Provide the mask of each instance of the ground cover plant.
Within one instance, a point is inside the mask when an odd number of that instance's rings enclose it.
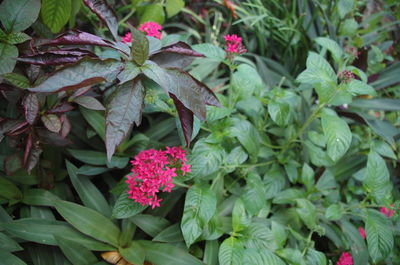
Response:
[[[2,0],[0,7],[0,264],[80,264],[228,265],[335,264],[339,265],[400,264],[399,172],[400,120],[399,5],[397,1],[341,0],[255,1],[111,0]]]

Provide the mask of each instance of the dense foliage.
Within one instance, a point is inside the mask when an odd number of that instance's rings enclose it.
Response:
[[[253,265],[400,264],[400,184],[399,180],[400,116],[400,3],[396,1],[348,0],[246,1],[116,0],[2,0],[0,7],[0,264],[74,264],[232,265],[237,264]]]

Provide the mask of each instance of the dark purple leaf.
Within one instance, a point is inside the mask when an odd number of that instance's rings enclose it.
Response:
[[[90,86],[86,86],[88,87],[84,87],[80,88],[74,92],[72,96],[71,95],[70,99],[73,99],[77,97],[81,96],[85,94],[89,91],[90,91],[92,87]]]
[[[57,133],[55,133],[51,132],[46,129],[42,128],[37,128],[39,129],[36,129],[37,134],[39,137],[39,141],[44,144],[46,144],[58,146],[66,146],[72,144],[73,142],[67,138],[63,138],[62,136]]]
[[[113,36],[117,41],[118,39],[118,20],[115,14],[111,8],[107,3],[105,0],[83,0],[86,6],[87,6],[104,22],[105,22]]]
[[[62,127],[60,133],[61,137],[66,138],[70,132],[72,127],[70,122],[66,115],[64,114],[63,114],[60,119],[62,122]]]
[[[51,114],[47,114],[49,115],[45,115],[41,116],[41,119],[44,125],[49,131],[57,133],[61,130],[61,122],[57,115]]]
[[[34,46],[46,46],[69,45],[93,45],[107,47],[114,48],[114,44],[111,42],[103,39],[95,35],[77,30],[70,30],[60,35],[54,39],[50,40],[37,40]]]
[[[108,160],[110,160],[115,151],[115,149],[124,139],[131,129],[134,122],[138,127],[141,122],[142,113],[144,104],[144,88],[139,77],[133,80],[125,83],[118,87],[110,102],[107,107],[106,118],[106,147]]]
[[[150,60],[156,62],[159,66],[164,67],[171,67],[182,68],[186,67],[191,64],[193,60],[197,57],[204,57],[204,55],[193,50],[191,48],[189,45],[183,42],[179,42],[163,48],[155,53],[151,55]]]
[[[86,52],[82,50],[54,50],[52,51],[42,52],[32,55],[28,56],[20,57],[16,60],[23,62],[36,65],[60,65],[77,62],[86,56],[89,57],[95,57],[97,56],[90,52]]]
[[[22,133],[27,128],[28,122],[26,121],[20,121],[20,122],[10,129],[7,134],[11,136],[14,136]]]
[[[362,48],[358,50],[358,54],[356,58],[352,64],[354,66],[360,69],[365,72],[367,72],[366,71],[368,67],[368,49],[365,47]]]
[[[36,94],[32,93],[31,93],[27,95],[28,96],[24,99],[23,103],[25,118],[28,123],[32,125],[35,121],[38,115],[39,111],[39,102],[37,97]]]
[[[7,133],[14,128],[18,126],[19,126],[22,122],[25,126],[24,121],[17,120],[3,119],[0,123],[0,143],[3,139],[5,134]]]
[[[32,137],[33,139],[32,133],[29,133],[27,138],[26,143],[24,155],[24,158],[23,163],[26,167],[28,159],[30,152],[32,148],[32,144],[33,142]]]
[[[117,75],[123,68],[123,63],[112,59],[104,60],[92,59],[86,58],[73,65],[69,65],[55,72],[47,79],[39,85],[28,90],[35,92],[51,93],[71,89],[76,89],[98,83],[105,81],[111,81],[115,80]]]
[[[63,103],[59,105],[58,105],[54,108],[46,112],[49,113],[63,113],[68,112],[74,109],[75,107],[68,103]]]
[[[174,95],[170,93],[169,95],[173,100],[178,113],[183,133],[185,138],[187,148],[188,147],[189,147],[193,131],[193,124],[194,118],[193,113],[190,109],[186,108],[178,98]]]
[[[16,153],[9,156],[4,159],[4,170],[6,174],[10,176],[12,175],[18,170],[24,167],[22,162],[23,162],[19,154]]]
[[[105,110],[104,106],[95,98],[90,96],[81,96],[74,99],[74,102],[80,105],[89,109],[96,110]]]
[[[368,84],[372,83],[377,80],[378,80],[378,79],[380,75],[381,74],[376,73],[378,74],[373,74],[369,76],[368,77]]]

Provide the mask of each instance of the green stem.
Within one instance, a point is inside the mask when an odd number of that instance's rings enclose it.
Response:
[[[190,186],[174,179],[173,181],[173,185],[174,184],[177,186],[185,188],[190,188]]]
[[[235,167],[239,168],[256,167],[264,166],[272,164],[276,162],[277,161],[274,160],[270,161],[261,163],[253,164],[249,164],[233,165],[222,166],[219,168],[230,168]]]

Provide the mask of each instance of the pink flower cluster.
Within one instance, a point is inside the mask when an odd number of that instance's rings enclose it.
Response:
[[[337,261],[336,265],[353,265],[353,259],[350,253],[348,252],[343,252],[340,257],[338,263]]]
[[[242,43],[242,38],[237,36],[238,35],[234,34],[232,35],[226,35],[225,34],[224,39],[226,43],[226,50],[228,54],[228,55],[237,54],[242,54],[246,52],[248,52]]]
[[[162,26],[159,24],[155,22],[145,22],[138,27],[138,31],[139,30],[145,33],[146,33],[147,36],[154,37],[158,39],[161,39],[162,33]],[[131,43],[132,41],[132,39],[131,32],[127,32],[123,38],[122,36],[122,41],[125,43]]]
[[[390,218],[391,217],[393,216],[394,212],[394,210],[386,207],[381,207],[380,210],[380,212]],[[394,207],[394,204],[391,204],[393,205],[389,205],[392,207]]]
[[[142,151],[131,161],[132,167],[132,174],[128,176],[126,182],[129,188],[128,193],[130,198],[144,206],[145,205],[151,206],[152,208],[159,207],[162,199],[158,199],[157,194],[161,189],[165,192],[170,192],[174,186],[172,178],[177,176],[177,172],[183,175],[190,171],[190,165],[185,163],[187,162],[185,150],[179,147],[167,147],[165,151],[152,149]]]
[[[366,233],[364,228],[363,227],[359,227],[358,229],[359,233],[364,240],[366,237]]]

